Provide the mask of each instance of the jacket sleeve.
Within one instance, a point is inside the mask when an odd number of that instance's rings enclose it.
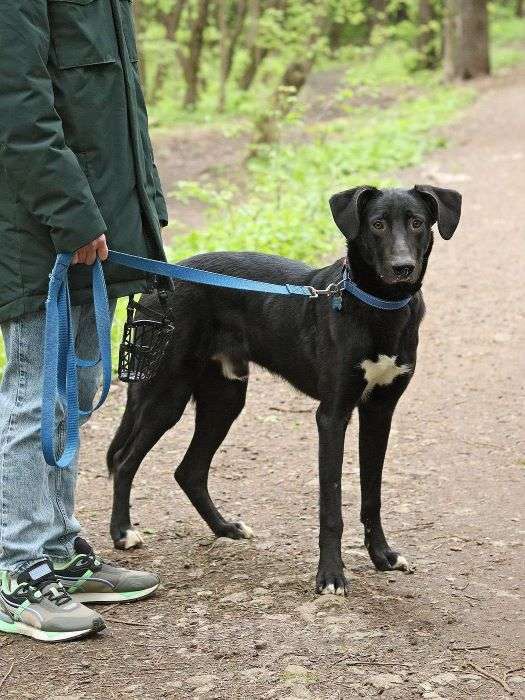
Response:
[[[50,32],[46,0],[10,0],[3,8],[0,23],[0,162],[21,204],[42,224],[48,227],[57,252],[73,252],[106,231],[106,225],[95,201],[88,182],[74,153],[66,146],[61,119],[55,109],[53,87],[47,67],[50,44]]]

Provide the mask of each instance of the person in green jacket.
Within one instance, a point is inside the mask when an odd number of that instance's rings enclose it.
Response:
[[[156,575],[114,567],[100,560],[82,537],[74,512],[76,469],[64,470],[48,467],[41,454],[40,429],[45,302],[49,275],[58,253],[74,253],[70,279],[77,352],[82,357],[94,358],[97,352],[89,267],[98,258],[106,260],[108,247],[136,255],[164,259],[161,229],[167,222],[167,212],[149,138],[146,109],[139,81],[131,2],[127,0],[12,0],[3,7],[0,27],[0,320],[7,361],[0,391],[0,632],[23,634],[44,641],[60,641],[94,634],[105,627],[101,617],[82,603],[135,600],[152,594],[160,583]],[[106,263],[104,269],[113,311],[116,298],[146,289],[146,281],[141,273]],[[89,405],[100,382],[98,369],[80,370],[79,387],[81,405]],[[64,427],[59,423],[57,442],[63,441]]]

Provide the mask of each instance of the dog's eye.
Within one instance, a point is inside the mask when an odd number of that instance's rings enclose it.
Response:
[[[373,223],[373,228],[379,231],[381,231],[385,230],[386,226],[384,220],[378,220]]]
[[[412,228],[416,229],[420,229],[422,227],[423,223],[423,221],[419,219],[415,218],[412,218],[411,220],[411,224]]]

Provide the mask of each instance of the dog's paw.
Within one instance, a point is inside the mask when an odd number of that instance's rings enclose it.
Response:
[[[412,570],[405,557],[404,557],[397,552],[389,549],[384,549],[386,550],[370,552],[371,559],[378,571],[388,571],[399,570],[410,574]]]
[[[412,570],[408,562],[404,556],[397,554],[397,558],[392,565],[393,570],[400,570],[405,572],[410,573]]]
[[[348,583],[341,569],[340,571],[329,569],[319,569],[316,579],[316,592],[321,595],[331,595],[344,596],[348,595],[349,589]]]
[[[228,522],[219,530],[221,531],[214,533],[219,537],[226,537],[237,540],[244,539],[251,539],[255,536],[253,530],[242,521],[237,521],[235,522]]]
[[[120,539],[114,540],[114,546],[116,549],[125,550],[142,548],[145,543],[144,539],[142,535],[139,530],[133,529],[128,529]]]

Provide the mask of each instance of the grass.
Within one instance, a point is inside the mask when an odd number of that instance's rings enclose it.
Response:
[[[494,12],[490,27],[491,49],[491,62],[493,71],[497,73],[524,61],[525,29],[525,19],[516,18],[513,6],[505,7],[498,5]]]

